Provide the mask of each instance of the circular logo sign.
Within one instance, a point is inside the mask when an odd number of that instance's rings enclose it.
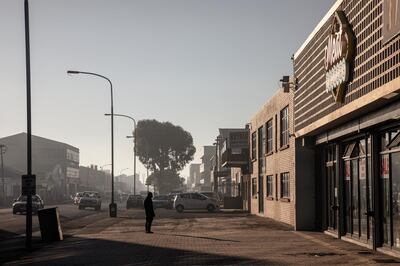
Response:
[[[326,87],[326,92],[331,94],[336,102],[343,102],[345,87],[349,80],[350,67],[354,52],[354,42],[355,38],[349,24],[343,11],[336,11],[332,25],[330,34],[328,38],[328,42],[324,50],[325,54]]]

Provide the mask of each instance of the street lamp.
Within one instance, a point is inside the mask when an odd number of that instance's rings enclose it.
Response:
[[[4,167],[3,156],[7,150],[7,146],[3,144],[0,144],[0,154],[1,168],[2,186],[2,193],[3,203],[5,204],[6,199],[5,188],[5,180]]]
[[[121,169],[120,174],[121,176],[122,174],[122,172],[129,169],[130,168],[123,168],[125,169]]]
[[[103,171],[103,168],[106,166],[111,166],[111,164],[106,164],[100,167],[101,171]]]
[[[110,79],[102,75],[96,73],[79,71],[70,70],[66,72],[69,74],[82,74],[96,76],[104,79],[108,81],[110,85],[111,97],[111,184],[111,202],[109,206],[110,217],[116,217],[117,215],[117,205],[114,201],[114,123],[113,119],[114,115],[113,108],[113,88],[112,83]]]
[[[132,135],[133,136],[127,136],[127,138],[133,138],[134,140],[134,150],[133,148],[134,156],[134,193],[132,194],[136,195],[136,120],[132,117],[127,115],[121,114],[113,114],[113,116],[122,117],[128,118],[129,119],[133,121],[134,125],[134,129]],[[111,114],[105,114],[105,116],[111,116]]]

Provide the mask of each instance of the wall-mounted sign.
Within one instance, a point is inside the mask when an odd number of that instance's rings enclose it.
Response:
[[[326,82],[326,92],[331,94],[336,102],[343,102],[345,87],[348,83],[350,70],[351,61],[353,60],[355,42],[355,38],[345,15],[344,11],[336,11],[331,28],[331,34],[329,35],[328,42],[325,48],[325,60]]]
[[[383,38],[383,43],[385,43],[389,41],[398,34],[400,33],[400,0],[384,0],[383,5],[383,32],[382,30]]]
[[[36,193],[36,176],[34,175],[23,175],[22,178],[21,190],[21,194],[25,196],[31,195],[35,195]]]

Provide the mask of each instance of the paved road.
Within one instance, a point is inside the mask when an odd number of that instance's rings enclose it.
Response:
[[[316,265],[366,265],[383,263],[387,264],[400,262],[399,260],[372,251],[331,237],[318,232],[294,232],[289,227],[265,218],[253,216],[238,212],[220,212],[216,213],[194,212],[177,213],[173,210],[156,210],[156,218],[153,229],[154,234],[144,234],[144,215],[143,210],[120,210],[117,218],[109,218],[107,212],[96,213],[70,220],[64,220],[63,227],[64,231],[67,236],[65,240],[57,243],[49,244],[36,243],[37,250],[30,254],[24,252],[16,253],[8,252],[4,258],[4,249],[0,251],[0,264],[11,265],[164,265],[283,265],[289,264]]]
[[[0,209],[0,241],[6,239],[18,237],[25,234],[25,224],[26,216],[19,214],[12,214],[12,209]],[[62,224],[74,220],[81,219],[87,216],[95,216],[99,214],[99,212],[92,210],[88,209],[84,210],[78,210],[77,206],[72,204],[62,204],[55,206],[45,206],[48,207],[58,207]],[[38,233],[39,229],[38,220],[37,215],[33,215],[33,232]],[[103,213],[108,212],[104,206],[101,211]],[[88,222],[91,220],[89,218]]]

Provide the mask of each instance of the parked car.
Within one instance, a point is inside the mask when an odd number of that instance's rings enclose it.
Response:
[[[78,204],[78,208],[81,210],[87,208],[93,208],[96,210],[100,210],[101,208],[101,204],[102,202],[100,194],[98,192],[90,191],[84,191],[80,199]]]
[[[27,196],[20,195],[17,199],[15,199],[13,204],[12,206],[13,210],[13,214],[22,213],[26,213]],[[38,194],[32,196],[32,213],[37,213],[38,211],[39,210],[44,208],[44,203]]]
[[[156,208],[162,208],[171,209],[172,207],[171,201],[171,197],[167,195],[157,195],[153,197],[153,207]]]
[[[202,194],[208,197],[209,198],[217,199],[216,200],[217,202],[220,207],[222,206],[223,202],[223,196],[222,198],[219,194],[212,191],[205,191],[203,192],[199,192]]]
[[[134,208],[144,208],[144,200],[143,196],[139,195],[129,195],[129,196],[127,200],[126,207],[127,209]]]
[[[199,192],[202,194],[208,197],[209,198],[213,198],[217,200],[218,202],[220,199],[219,194],[212,191],[205,191],[203,192]]]
[[[177,211],[181,213],[185,210],[207,210],[210,212],[212,212],[219,208],[219,206],[217,200],[212,198],[208,198],[208,197],[202,194],[198,193],[180,193],[175,196],[175,198],[173,206]]]
[[[74,205],[78,205],[79,203],[79,201],[83,194],[83,192],[77,192],[74,198],[73,197],[73,201]]]

